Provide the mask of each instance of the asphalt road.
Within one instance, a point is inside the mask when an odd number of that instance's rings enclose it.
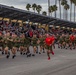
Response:
[[[51,55],[51,60],[47,60],[47,56],[46,53],[42,53],[41,55],[37,54],[36,55],[34,58],[33,56],[28,58],[27,59],[26,55],[20,55],[18,52],[16,58],[14,59],[12,59],[12,55],[9,59],[6,59],[4,55],[2,56],[0,52],[0,75],[76,75],[76,48],[75,50],[71,50],[67,49],[69,50],[62,49],[58,49],[57,46],[55,50],[54,48],[55,55]],[[32,47],[29,48],[32,50]]]

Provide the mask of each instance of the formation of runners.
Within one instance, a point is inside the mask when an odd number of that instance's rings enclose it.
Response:
[[[6,54],[6,58],[8,58],[12,55],[13,60],[16,56],[17,52],[20,52],[21,55],[27,55],[27,57],[35,56],[37,52],[38,54],[39,52],[39,54],[47,52],[48,60],[50,60],[50,54],[54,55],[53,49],[55,48],[55,44],[58,44],[58,48],[64,49],[62,48],[68,49],[72,49],[70,50],[75,49],[76,49],[76,34],[60,34],[62,35],[56,34],[57,35],[51,34],[51,35],[47,33],[43,34],[40,34],[37,38],[37,35],[35,34],[31,37],[24,36],[26,35],[23,33],[18,36],[14,33],[12,35],[9,31],[4,35],[0,33],[0,50],[2,54],[2,55]],[[48,37],[51,37],[49,36],[54,36],[55,39],[53,43],[50,44],[50,46],[45,43],[45,39]],[[31,45],[33,49],[33,53],[31,53],[31,50],[29,48]],[[71,36],[73,36],[72,40],[71,41]]]
[[[69,34],[71,35],[67,34],[62,34],[60,37],[58,34],[57,38],[58,42],[58,48],[64,49],[62,48],[68,49],[72,49],[70,50],[75,49],[76,49],[76,34]]]
[[[25,55],[26,53],[27,57],[30,57],[31,55],[29,48],[31,45],[33,48],[33,52],[32,56],[35,56],[36,53],[38,53],[38,46],[40,46],[40,49],[39,54],[43,53],[41,52],[45,53],[44,46],[45,35],[40,35],[38,39],[36,35],[32,35],[34,36],[32,38],[28,37],[27,37],[23,34],[22,34],[19,36],[18,36],[14,33],[15,34],[10,34],[8,31],[7,34],[4,35],[0,34],[0,49],[2,52],[2,54],[6,54],[6,58],[9,58],[10,56],[10,51],[12,54],[12,58],[16,57],[17,50],[18,51],[19,51],[21,55]]]

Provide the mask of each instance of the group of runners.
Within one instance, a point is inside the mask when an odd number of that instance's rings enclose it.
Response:
[[[60,35],[57,35],[57,38],[58,48],[64,49],[62,48],[67,49],[72,49],[70,50],[76,49],[76,34],[64,34]]]
[[[10,56],[10,54],[12,54],[12,58],[15,58],[16,56],[17,51],[19,51],[21,55],[25,55],[26,53],[27,57],[28,57],[32,56],[30,55],[35,56],[36,52],[37,53],[41,54],[42,52],[45,53],[45,41],[46,35],[39,35],[39,38],[37,38],[36,34],[32,36],[34,37],[29,38],[31,37],[26,37],[25,34],[20,34],[22,35],[18,36],[14,33],[15,34],[10,34],[10,32],[8,32],[4,35],[0,34],[0,51],[2,52],[2,56],[4,54],[6,54],[6,58],[9,58]],[[29,50],[29,48],[31,45],[33,49],[33,53],[31,55],[31,50]],[[40,48],[41,49],[38,49],[38,45]]]
[[[26,37],[24,33],[23,33],[19,36],[18,36],[14,33],[12,34],[8,31],[5,35],[1,34],[0,35],[0,50],[3,56],[3,54],[6,54],[6,58],[9,58],[11,54],[13,59],[16,57],[17,52],[20,52],[21,55],[27,55],[27,57],[35,56],[36,54],[37,53],[42,54],[40,53],[45,53],[46,51],[48,58],[49,61],[50,59],[50,54],[54,55],[53,49],[55,48],[55,44],[57,43],[58,44],[58,48],[64,49],[62,48],[68,49],[68,48],[72,49],[76,49],[76,35],[74,34],[66,34],[58,35],[60,34],[54,35],[52,33],[52,35],[45,33],[47,34],[40,34],[38,38],[36,34],[33,35],[33,37]],[[55,38],[54,42],[50,44],[50,46],[45,43],[45,39],[48,37],[52,36],[53,35],[55,37]],[[33,53],[31,53],[31,51],[29,47],[32,46],[33,50]],[[74,36],[73,40],[70,40],[70,36]]]

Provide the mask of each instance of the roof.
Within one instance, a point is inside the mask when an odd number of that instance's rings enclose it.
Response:
[[[10,6],[2,5],[0,3],[0,17],[9,18],[12,20],[15,19],[19,20],[28,21],[28,20],[32,22],[36,22],[35,23],[37,22],[43,24],[54,24],[56,26],[62,26],[69,27],[76,28],[76,23],[74,22],[67,21],[56,18],[52,17],[46,16],[32,12],[20,9],[16,8],[11,8]]]

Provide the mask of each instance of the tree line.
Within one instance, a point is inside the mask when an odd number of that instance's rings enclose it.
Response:
[[[52,13],[56,13],[54,15],[55,18],[57,18],[57,11],[59,8],[59,16],[61,20],[62,18],[62,16],[63,15],[63,19],[68,20],[68,13],[69,13],[68,10],[70,10],[70,16],[69,14],[70,17],[70,21],[72,21],[72,10],[74,10],[73,13],[74,11],[74,18],[73,19],[75,23],[75,21],[76,17],[75,19],[76,15],[76,0],[69,0],[70,2],[69,4],[68,0],[54,0],[55,2],[53,6],[50,1],[51,1],[53,0],[48,0],[48,15],[51,16],[52,16]],[[40,5],[38,5],[35,3],[31,5],[29,2],[26,6],[26,9],[29,11],[31,7],[33,10],[33,11],[38,13],[39,14],[40,14],[41,10],[43,15],[47,15],[47,12],[46,11],[42,11],[42,6]],[[62,13],[62,9],[63,10],[63,14]],[[57,5],[58,3],[59,7]],[[74,5],[74,9],[73,8]],[[62,7],[63,7],[64,8],[62,8]]]

